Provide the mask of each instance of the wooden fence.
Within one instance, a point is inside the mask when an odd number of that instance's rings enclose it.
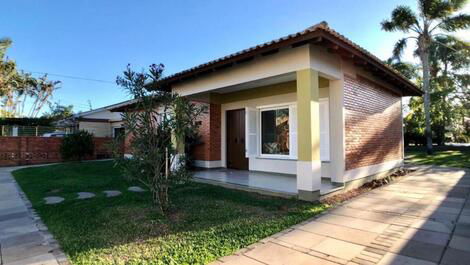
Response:
[[[60,147],[62,142],[62,138],[56,137],[0,137],[0,166],[11,166],[26,165],[50,163],[59,162],[63,161],[60,154]],[[104,137],[95,137],[94,140],[95,146],[95,150],[93,155],[86,158],[87,160],[111,158],[111,150],[110,145],[112,142],[112,138]]]

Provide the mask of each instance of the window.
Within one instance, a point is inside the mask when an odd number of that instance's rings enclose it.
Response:
[[[289,146],[289,107],[276,109],[261,110],[261,154],[272,155],[290,155]]]
[[[114,139],[119,138],[117,137],[122,137],[125,133],[124,128],[122,127],[114,127],[113,130],[113,135]]]

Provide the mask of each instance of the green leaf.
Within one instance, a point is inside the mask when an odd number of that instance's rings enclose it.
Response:
[[[466,14],[460,14],[456,16],[443,19],[443,20],[439,27],[440,28],[446,31],[451,32],[464,29],[468,29],[470,26],[470,15]]]
[[[405,32],[409,32],[413,27],[413,26],[418,24],[417,15],[407,6],[397,6],[392,12],[391,20],[386,20],[381,23],[383,30],[388,31],[397,31],[399,30]]]

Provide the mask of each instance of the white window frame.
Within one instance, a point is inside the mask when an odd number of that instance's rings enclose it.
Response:
[[[259,120],[258,125],[258,147],[259,155],[258,153],[259,158],[283,159],[293,159],[296,154],[293,154],[291,146],[289,146],[289,154],[285,155],[281,154],[263,154],[262,151],[262,117],[261,113],[264,111],[268,111],[282,109],[288,109],[289,117],[289,142],[290,144],[291,131],[292,129],[290,121],[291,117],[291,106],[296,104],[294,103],[283,103],[281,104],[277,104],[262,106],[257,107],[258,111]]]

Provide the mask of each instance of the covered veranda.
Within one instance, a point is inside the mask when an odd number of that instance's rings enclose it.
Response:
[[[230,188],[234,188],[247,191],[282,197],[297,197],[298,195],[296,175],[264,172],[243,170],[239,170],[223,168],[219,168],[217,169],[198,169],[193,172],[194,173],[193,177],[195,181],[200,182],[223,186]],[[343,186],[331,182],[331,178],[322,178],[320,192],[320,196],[324,196],[335,192],[341,190]]]

